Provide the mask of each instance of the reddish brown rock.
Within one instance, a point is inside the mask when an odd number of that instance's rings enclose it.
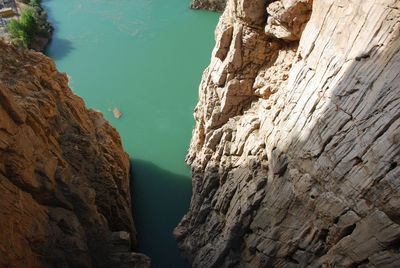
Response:
[[[146,256],[131,252],[136,243],[136,235],[131,214],[129,183],[129,171],[130,165],[128,155],[123,151],[118,133],[105,120],[101,114],[85,108],[84,102],[68,88],[67,75],[58,73],[53,62],[42,54],[20,49],[0,43],[0,241],[0,267],[149,267],[149,261]]]

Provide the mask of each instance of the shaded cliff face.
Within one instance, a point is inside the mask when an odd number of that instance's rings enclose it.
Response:
[[[191,4],[191,8],[196,9],[204,9],[214,11],[222,12],[224,9],[226,5],[227,0],[193,0],[193,2]]]
[[[205,70],[200,87],[199,101],[194,114],[196,122],[187,161],[192,166],[193,194],[190,209],[174,232],[182,252],[197,267],[354,267],[400,267],[400,216],[399,163],[400,145],[400,2],[393,0],[372,1],[294,0],[290,1],[230,0],[216,30],[216,44],[209,67]]]
[[[119,135],[104,119],[101,114],[85,108],[83,101],[68,88],[66,75],[58,73],[52,61],[39,53],[19,49],[0,43],[0,236],[0,267],[147,267],[149,261],[146,256],[131,252],[131,242],[134,248],[136,242],[130,203],[129,180],[129,158],[122,148]]]

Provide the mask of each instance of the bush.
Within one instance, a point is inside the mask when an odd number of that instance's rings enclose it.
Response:
[[[26,47],[30,47],[35,36],[39,31],[39,27],[37,22],[36,13],[33,9],[29,8],[21,11],[21,16],[19,20],[14,19],[9,22],[7,26],[7,29],[10,34],[13,41],[23,44]]]
[[[12,19],[8,24],[7,29],[11,36],[12,40],[16,43],[22,44],[26,47],[31,47],[33,41],[36,36],[50,37],[52,30],[52,26],[47,20],[47,15],[40,5],[40,0],[22,0],[30,5],[30,7],[25,9],[21,12],[21,16],[19,20]]]

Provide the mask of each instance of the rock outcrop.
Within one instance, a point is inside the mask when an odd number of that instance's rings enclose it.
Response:
[[[122,149],[120,138],[115,129],[108,124],[100,113],[86,109],[83,101],[68,88],[67,75],[58,73],[53,62],[42,54],[13,47],[0,42],[0,241],[0,267],[149,267],[149,259],[144,255],[132,252],[136,242],[130,202],[129,179],[130,164],[128,156]]]
[[[192,168],[193,194],[190,209],[174,232],[182,252],[195,267],[400,267],[400,68],[400,2],[395,0],[364,1],[304,0],[265,1],[261,0],[229,0],[216,31],[216,44],[209,67],[205,70],[200,87],[199,101],[194,114],[196,123],[187,159]]]
[[[196,9],[204,9],[213,11],[222,12],[224,9],[226,5],[227,0],[193,0],[193,2],[191,4],[191,8]]]

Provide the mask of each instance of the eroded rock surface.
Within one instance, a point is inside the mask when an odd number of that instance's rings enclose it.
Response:
[[[120,138],[115,129],[107,123],[101,114],[85,108],[83,101],[68,88],[66,75],[58,73],[53,62],[42,54],[19,49],[0,43],[0,237],[0,267],[149,267],[149,259],[144,255],[131,252],[136,243],[136,235],[131,214],[129,183],[129,158],[122,148]]]
[[[175,230],[175,236],[183,253],[194,267],[400,267],[400,166],[400,2],[395,0],[364,1],[302,0],[265,1],[261,0],[229,0],[216,31],[216,44],[209,67],[205,70],[200,87],[199,101],[194,114],[196,123],[187,159],[192,168],[193,184],[193,195],[189,211]]]

